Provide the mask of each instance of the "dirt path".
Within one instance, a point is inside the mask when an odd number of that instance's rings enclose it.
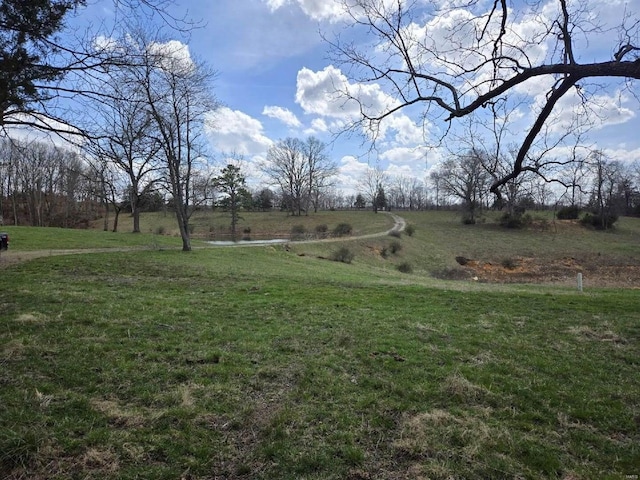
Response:
[[[115,248],[103,248],[43,250],[23,251],[4,251],[0,253],[0,268],[43,257],[67,255],[93,253],[119,252],[151,250],[153,247],[117,247]],[[382,212],[391,216],[394,221],[393,227],[385,231],[366,235],[346,237],[339,237],[324,239],[315,239],[299,241],[295,241],[285,240],[280,243],[291,243],[302,244],[326,242],[335,242],[355,240],[378,237],[387,235],[393,232],[402,232],[406,227],[406,223],[405,219],[395,214],[388,212]],[[233,248],[262,246],[273,244],[273,242],[265,241],[264,242],[257,241],[253,242],[249,242],[226,245],[212,245],[205,247],[194,247],[198,249],[207,248]]]

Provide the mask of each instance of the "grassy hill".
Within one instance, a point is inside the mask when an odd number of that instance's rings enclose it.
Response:
[[[340,242],[241,248],[199,248],[189,253],[178,252],[179,241],[170,235],[87,232],[11,228],[12,248],[0,261],[57,243],[76,252],[3,265],[0,298],[0,478],[332,479],[507,478],[621,478],[638,473],[640,462],[640,376],[640,296],[634,288],[596,288],[587,281],[597,274],[597,258],[610,269],[638,265],[640,222],[623,218],[617,231],[605,234],[549,221],[530,231],[503,231],[490,223],[465,228],[451,212],[402,213],[415,228],[413,236],[367,238]],[[489,263],[518,276],[531,259],[548,262],[574,258],[565,278],[546,278],[554,283],[528,285],[513,281],[538,277],[480,278]],[[372,214],[359,233],[389,229],[391,218]],[[327,260],[341,246],[356,254],[351,265]],[[584,270],[587,289],[579,294],[571,282],[577,265]],[[82,248],[111,248],[109,252],[77,253]],[[414,273],[401,273],[397,266],[410,263]],[[401,245],[392,254],[391,242]]]

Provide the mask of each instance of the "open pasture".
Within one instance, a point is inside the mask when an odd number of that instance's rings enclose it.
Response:
[[[455,261],[456,255],[478,260],[522,255],[520,248],[528,248],[531,256],[549,254],[550,232],[502,232],[486,224],[474,243],[449,213],[404,214],[416,230],[414,235],[343,241],[356,255],[351,265],[327,260],[336,243],[298,244],[244,248],[200,248],[185,254],[176,248],[120,244],[111,251],[47,257],[3,265],[0,298],[0,478],[332,479],[509,478],[615,479],[638,474],[640,462],[640,296],[634,288],[586,288],[583,293],[561,282],[533,285],[433,278],[431,272],[466,268]],[[617,233],[586,232],[579,251],[586,256],[590,245],[602,245],[601,258],[637,261],[637,220],[625,219]],[[403,248],[385,258],[375,251],[397,240]],[[401,260],[414,264],[413,274],[400,273],[394,266]],[[47,234],[34,229],[31,238]],[[501,235],[503,248],[494,250]],[[565,245],[553,248],[564,255]],[[441,231],[459,232],[454,238]]]

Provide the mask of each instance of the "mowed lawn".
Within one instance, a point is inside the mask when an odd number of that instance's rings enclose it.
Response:
[[[437,281],[380,267],[369,260],[344,264],[297,253],[284,246],[235,249],[147,250],[46,257],[2,268],[3,287],[0,293],[0,478],[191,479],[270,479],[627,478],[640,473],[640,295],[636,289],[589,289],[582,294],[570,288],[493,285]],[[418,231],[402,252],[417,249]]]

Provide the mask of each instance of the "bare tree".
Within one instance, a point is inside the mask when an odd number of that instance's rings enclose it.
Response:
[[[379,206],[379,202],[376,201],[381,191],[384,192],[384,188],[388,183],[388,177],[380,167],[376,166],[377,167],[368,167],[360,181],[360,189],[362,189],[367,199],[371,204],[374,212],[377,213]]]
[[[162,160],[162,169],[165,175],[164,181],[171,195],[183,245],[183,251],[191,251],[189,220],[195,208],[194,185],[198,169],[207,161],[203,138],[205,115],[219,106],[210,93],[210,84],[215,74],[209,67],[192,59],[186,55],[182,45],[151,37],[143,32],[138,32],[137,37],[129,36],[128,49],[133,50],[140,63],[127,69],[127,73],[136,89],[140,89],[145,111],[150,117],[152,142],[157,142]]]
[[[336,165],[328,156],[325,152],[327,146],[315,137],[308,137],[303,146],[304,154],[308,167],[308,198],[313,207],[315,213],[318,211],[321,196],[332,186],[332,179],[335,175],[337,171]]]
[[[623,87],[640,78],[640,22],[635,11],[622,10],[618,26],[602,24],[590,14],[588,3],[559,0],[553,2],[531,1],[511,8],[506,0],[467,0],[460,9],[457,2],[449,8],[440,2],[368,0],[344,0],[343,4],[355,27],[360,27],[368,38],[361,48],[349,38],[330,40],[336,60],[347,64],[350,78],[359,82],[378,82],[392,98],[378,111],[352,91],[343,93],[351,100],[360,103],[360,121],[354,126],[372,132],[378,131],[380,122],[402,110],[410,112],[423,105],[421,117],[427,122],[442,120],[450,126],[453,120],[471,115],[505,97],[514,97],[534,81],[549,85],[545,96],[537,96],[538,105],[531,103],[534,119],[524,135],[508,172],[493,180],[490,190],[500,198],[502,186],[524,172],[543,173],[539,153],[530,155],[540,136],[551,132],[551,120],[558,111],[559,102],[572,94],[581,99],[584,113],[597,103],[594,99],[603,85],[591,84],[594,79],[618,81]],[[609,45],[610,58],[594,60],[594,54],[586,51],[590,44],[597,43],[601,35],[615,28],[619,33],[617,43]],[[581,114],[579,122],[588,122],[591,115]]]
[[[158,155],[162,144],[153,137],[154,122],[143,91],[130,67],[114,69],[108,72],[109,81],[103,86],[108,92],[106,97],[93,98],[87,105],[91,120],[87,120],[91,135],[83,145],[90,155],[100,160],[98,163],[109,161],[126,176],[128,185],[126,189],[133,219],[133,233],[140,233],[140,203],[143,196],[156,188],[159,178],[161,166]],[[104,172],[107,167],[101,166],[100,171]],[[110,188],[114,187],[116,183],[110,182]]]
[[[441,189],[444,194],[461,200],[463,208],[463,223],[472,224],[476,222],[478,214],[482,209],[488,188],[490,176],[483,165],[483,160],[472,151],[466,154],[453,157],[443,162],[438,171],[437,178]]]
[[[436,209],[437,210],[441,207],[441,195],[442,191],[443,179],[444,172],[440,169],[433,169],[429,174],[429,181],[433,188],[435,197],[434,201]]]
[[[601,151],[596,150],[590,155],[589,162],[593,172],[593,183],[590,204],[596,215],[594,218],[594,224],[600,228],[605,229],[610,228],[617,219],[617,212],[615,208],[615,197],[617,188],[621,180],[622,168],[619,162],[608,160]]]
[[[424,182],[417,178],[412,178],[409,191],[409,210],[421,210],[425,208],[426,204],[426,188]]]
[[[114,217],[112,231],[117,233],[118,229],[119,216],[123,208],[123,202],[118,199],[124,190],[121,179],[122,171],[118,169],[110,159],[99,157],[88,157],[89,169],[88,175],[95,185],[95,192],[103,211],[103,231],[109,231],[110,214],[113,209]]]
[[[77,153],[48,142],[5,139],[1,142],[3,163],[0,172],[0,181],[2,185],[2,197],[6,196],[10,206],[7,217],[13,217],[13,224],[28,224],[34,226],[51,226],[68,227],[86,223],[94,216],[93,202],[95,198],[92,194],[90,186],[85,177],[87,168]],[[0,215],[5,216],[4,207]]]
[[[304,141],[290,137],[280,141],[269,149],[266,160],[261,169],[282,192],[283,199],[292,215],[301,215],[304,211],[307,215],[311,205],[317,213],[321,196],[332,184],[332,178],[337,170],[334,162],[330,160],[325,151],[327,145],[312,136]]]
[[[304,155],[304,144],[298,139],[289,137],[272,146],[267,153],[267,161],[262,167],[263,173],[269,177],[274,184],[278,185],[283,197],[283,201],[287,204],[289,212],[293,215],[301,215],[305,208],[306,199],[309,191],[309,180],[310,176],[309,167]]]

